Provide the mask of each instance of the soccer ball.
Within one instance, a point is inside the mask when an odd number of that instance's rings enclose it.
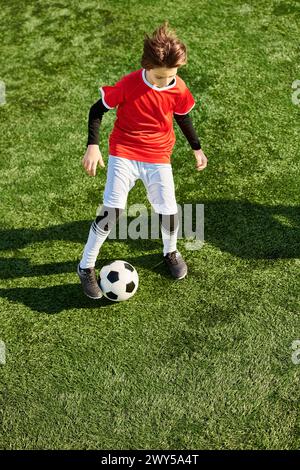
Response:
[[[105,297],[113,301],[122,301],[127,300],[134,295],[138,287],[139,279],[136,269],[128,262],[121,260],[116,260],[102,267],[99,274],[98,282],[99,286]]]

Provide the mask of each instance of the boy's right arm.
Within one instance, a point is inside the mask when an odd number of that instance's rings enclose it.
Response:
[[[105,107],[101,98],[95,103],[94,103],[90,109],[89,113],[88,128],[88,133],[87,150],[82,160],[82,164],[86,171],[90,176],[96,176],[97,163],[101,167],[105,167],[101,153],[99,147],[99,129],[102,118],[105,112],[109,111],[109,109]]]

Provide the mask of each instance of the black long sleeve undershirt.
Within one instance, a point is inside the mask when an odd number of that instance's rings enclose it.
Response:
[[[87,146],[93,144],[99,145],[99,130],[101,121],[104,114],[104,113],[109,111],[109,109],[105,107],[101,99],[100,98],[97,102],[92,105],[89,112],[88,125],[88,135]]]
[[[99,145],[99,130],[101,121],[104,113],[110,111],[103,103],[101,98],[97,102],[92,105],[89,112],[88,125],[88,135],[87,146],[93,144]],[[187,139],[192,149],[196,150],[201,149],[201,144],[193,125],[192,121],[189,115],[190,114],[180,115],[174,113],[174,118],[181,129],[183,133]]]
[[[197,150],[201,149],[201,144],[198,136],[195,129],[194,130],[193,124],[191,118],[188,113],[184,115],[179,115],[175,113],[174,114],[174,118],[188,141],[190,145],[193,150]]]

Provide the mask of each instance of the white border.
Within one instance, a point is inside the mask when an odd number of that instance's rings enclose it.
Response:
[[[194,107],[196,104],[195,102],[190,109],[190,110],[185,113],[176,113],[174,110],[174,114],[179,115],[185,115],[189,113]]]
[[[171,89],[176,86],[177,81],[175,75],[175,82],[171,85],[169,85],[165,87],[160,88],[155,85],[153,85],[146,79],[146,75],[145,74],[146,71],[143,67],[142,72],[142,77],[145,84],[151,88],[157,91],[162,91],[166,90]]]
[[[99,87],[99,91],[101,92],[102,100],[103,104],[109,109],[114,109],[114,108],[109,106],[105,100],[105,93],[102,87]]]

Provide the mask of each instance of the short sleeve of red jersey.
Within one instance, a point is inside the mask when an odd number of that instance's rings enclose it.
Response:
[[[99,87],[99,90],[101,94],[103,104],[109,109],[115,108],[117,106],[123,102],[124,98],[124,80],[120,79],[115,85],[111,86],[108,85]]]
[[[180,97],[178,98],[174,109],[174,113],[177,114],[181,114],[181,115],[189,113],[193,108],[196,104],[192,94],[188,88],[186,87],[184,91]]]

